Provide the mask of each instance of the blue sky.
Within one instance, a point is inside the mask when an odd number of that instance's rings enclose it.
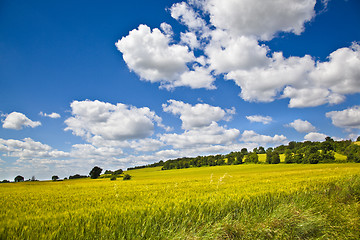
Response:
[[[233,0],[145,1],[102,1],[12,1],[4,0],[0,5],[0,179],[13,179],[18,173],[28,178],[50,179],[52,175],[63,177],[78,173],[87,174],[95,164],[107,170],[146,164],[177,157],[226,153],[246,147],[250,150],[259,146],[270,147],[294,141],[322,141],[327,135],[337,139],[355,139],[360,133],[360,23],[360,3],[355,0],[322,1],[308,0],[274,1]]]

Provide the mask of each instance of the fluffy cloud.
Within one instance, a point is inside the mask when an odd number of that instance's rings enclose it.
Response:
[[[191,49],[195,49],[200,47],[200,43],[197,38],[196,34],[192,32],[188,32],[184,33],[181,33],[181,42],[186,45],[188,45]]]
[[[144,152],[153,152],[166,145],[163,142],[156,139],[146,138],[148,139],[141,139],[136,141],[132,141],[130,144],[130,147],[137,151]]]
[[[54,119],[62,117],[60,115],[60,114],[54,112],[50,114],[44,113],[42,112],[38,113],[42,116],[52,118]]]
[[[171,16],[187,27],[186,31],[180,33],[180,43],[176,45],[171,26],[164,23],[160,25],[163,32],[156,28],[152,30],[145,25],[141,25],[116,43],[117,48],[122,52],[125,61],[131,70],[135,72],[143,79],[153,82],[160,82],[161,86],[170,89],[182,86],[197,88],[216,89],[214,83],[216,76],[223,74],[225,79],[234,81],[241,89],[240,95],[245,101],[256,102],[270,102],[283,98],[289,98],[289,108],[312,107],[327,104],[338,104],[344,101],[347,94],[360,93],[360,46],[356,42],[350,47],[341,48],[331,53],[326,62],[316,61],[312,56],[294,57],[285,58],[281,52],[271,53],[270,49],[264,44],[264,40],[270,40],[279,32],[287,32],[298,34],[303,32],[305,23],[312,20],[315,16],[315,8],[316,0],[277,0],[273,1],[231,0],[226,1],[214,0],[190,0],[186,2],[175,3],[170,9]],[[326,9],[327,1],[322,1],[323,8]],[[200,49],[196,52],[197,58],[191,49]]]
[[[175,83],[183,73],[189,71],[187,64],[195,60],[194,54],[189,49],[187,46],[174,44],[170,44],[171,40],[170,36],[162,33],[159,29],[156,28],[152,30],[146,25],[140,25],[138,28],[131,31],[128,36],[124,37],[115,44],[119,51],[122,52],[124,61],[125,61],[130,69],[135,72],[143,79],[152,82],[160,82],[163,87],[169,88],[173,88]],[[177,83],[178,86],[182,84]]]
[[[309,122],[305,120],[297,119],[287,125],[285,126],[293,127],[296,131],[301,132],[307,132],[307,133],[311,132],[316,131],[316,128]]]
[[[212,89],[216,89],[215,85],[213,83],[215,80],[213,76],[211,74],[209,69],[202,67],[198,66],[194,66],[194,70],[191,70],[183,73],[177,81],[173,83],[173,87],[183,86],[187,86],[192,88],[195,89],[201,88]]]
[[[248,70],[252,69],[256,67],[261,67],[267,65],[270,61],[267,56],[269,50],[265,45],[260,46],[255,38],[251,37],[242,36],[238,37],[234,37],[230,36],[227,32],[219,30],[215,30],[211,32],[211,40],[209,44],[205,47],[205,53],[208,57],[208,62],[210,66],[217,74],[226,73],[237,70]]]
[[[41,122],[37,121],[33,121],[28,118],[23,114],[18,112],[13,112],[9,114],[3,122],[3,128],[11,129],[20,130],[24,127],[29,127],[34,128],[41,125]]]
[[[90,144],[76,144],[72,146],[71,154],[70,152],[71,157],[81,159],[102,159],[106,158],[108,160],[113,157],[120,156],[124,153],[123,152],[120,148],[108,147],[96,147]]]
[[[177,149],[192,148],[196,149],[200,147],[215,145],[228,145],[235,141],[240,134],[239,130],[235,129],[226,129],[220,126],[215,122],[213,122],[209,125],[204,127],[196,128],[190,130],[186,130],[183,134],[165,134],[160,136],[160,140],[167,144],[172,146]]]
[[[344,101],[346,94],[351,94],[360,92],[360,71],[358,67],[360,64],[360,47],[357,43],[353,43],[352,47],[339,49],[330,54],[328,61],[322,62],[315,62],[311,56],[284,58],[281,52],[275,52],[271,58],[268,65],[247,70],[240,69],[231,71],[226,74],[226,79],[234,80],[237,85],[241,87],[241,96],[245,101],[271,102],[279,98],[290,98],[289,107],[312,107],[327,104],[338,104]]]
[[[163,111],[171,113],[175,115],[180,115],[180,119],[182,120],[182,128],[186,130],[196,128],[209,126],[211,123],[216,122],[222,120],[229,120],[230,116],[235,113],[235,109],[227,109],[223,110],[222,108],[218,107],[211,106],[207,104],[197,104],[193,106],[187,103],[180,101],[172,100],[168,100],[168,104],[163,104]]]
[[[16,157],[21,159],[44,158],[57,158],[68,157],[69,155],[68,153],[54,149],[48,145],[44,144],[40,142],[37,142],[30,138],[26,138],[22,140],[18,140],[10,139],[7,140],[0,138],[0,152],[7,152],[9,157]]]
[[[160,27],[163,32],[164,32],[166,36],[171,37],[173,35],[173,31],[171,25],[168,24],[164,22],[162,23],[161,23]]]
[[[303,85],[299,84],[301,81],[285,88],[283,96],[290,98],[289,107],[306,107],[317,106],[328,103],[329,104],[338,104],[344,101],[346,94],[360,93],[360,71],[358,66],[360,65],[360,45],[354,42],[351,47],[340,48],[329,55],[328,61],[322,62],[319,61],[315,63],[313,68],[309,70],[305,76],[305,80]]]
[[[234,35],[253,35],[265,40],[269,40],[273,38],[274,34],[280,31],[288,32],[292,32],[299,35],[304,29],[304,23],[310,21],[315,15],[314,7],[316,3],[316,0],[279,0],[271,1],[263,0],[261,1],[245,0],[240,1],[236,0],[221,1],[223,0],[209,0],[205,2],[204,9],[209,12],[211,24],[217,28],[226,30],[230,32]]]
[[[208,154],[231,151],[240,147],[237,144],[237,139],[241,132],[237,129],[227,129],[226,127],[220,126],[217,122],[222,120],[229,121],[235,113],[235,109],[224,109],[206,104],[200,103],[193,105],[179,101],[173,100],[169,100],[167,104],[163,104],[163,110],[175,115],[179,115],[182,122],[183,133],[164,134],[159,136],[159,138],[164,144],[173,148],[159,151],[156,155],[159,156],[170,156],[174,157],[187,156],[193,156],[201,154]]]
[[[251,116],[246,116],[247,119],[251,122],[259,122],[265,124],[270,124],[268,123],[272,122],[272,118],[269,116],[253,115]]]
[[[326,117],[331,118],[333,125],[344,128],[360,128],[360,106],[353,106],[353,107],[346,109],[342,111],[333,111],[326,113]]]
[[[270,102],[279,97],[279,94],[286,85],[295,85],[300,83],[307,84],[303,81],[307,79],[307,73],[312,70],[314,66],[314,62],[310,56],[306,56],[302,58],[296,57],[284,58],[282,54],[283,53],[275,52],[270,60],[268,65],[260,68],[254,68],[250,70],[235,70],[230,72],[226,75],[226,79],[234,80],[237,85],[241,87],[241,97],[247,101]]]
[[[337,104],[343,101],[345,97],[341,95],[332,92],[325,88],[302,88],[298,89],[291,87],[287,86],[283,92],[283,97],[290,98],[289,105],[290,108],[294,108],[297,107],[301,108],[306,107],[313,107],[325,104],[327,103],[332,104]]]
[[[245,130],[242,134],[241,139],[239,139],[243,142],[252,142],[260,144],[258,145],[277,144],[283,144],[287,142],[288,141],[286,137],[283,135],[274,135],[273,137],[265,135],[261,135],[257,133],[252,130]]]
[[[179,3],[174,3],[170,9],[172,17],[185,25],[192,31],[202,31],[206,30],[206,22],[200,17],[198,13],[194,11],[194,9],[190,7],[187,3],[183,2]]]
[[[307,141],[324,141],[327,136],[327,135],[320,133],[315,132],[311,132],[309,133],[303,138]]]
[[[360,45],[357,43],[353,43],[351,47],[347,48],[341,48],[335,51],[329,55],[329,61],[325,62],[318,62],[315,70],[311,72],[310,76],[317,84],[321,86],[326,87],[330,90],[335,93],[342,94],[351,94],[360,92],[360,67]]]
[[[114,140],[121,141],[131,139],[140,139],[152,135],[154,128],[154,122],[155,122],[161,125],[161,118],[159,117],[147,107],[138,108],[119,103],[115,105],[96,100],[94,101],[87,100],[85,101],[75,101],[71,103],[72,113],[73,116],[64,121],[67,125],[66,130],[72,131],[74,135],[80,136],[89,141],[95,137],[99,137],[105,140]]]

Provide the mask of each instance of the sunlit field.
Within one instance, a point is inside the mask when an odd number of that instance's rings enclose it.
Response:
[[[354,175],[360,174],[360,164],[345,163],[347,164],[280,164],[274,165],[254,164],[193,168],[162,171],[158,168],[149,168],[127,171],[132,176],[132,180],[86,179],[60,181],[11,183],[0,185],[0,239],[292,239],[296,238],[301,239],[360,239],[360,218],[360,178]]]

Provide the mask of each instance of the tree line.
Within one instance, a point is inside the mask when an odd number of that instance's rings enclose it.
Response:
[[[96,179],[100,177],[103,169],[95,165],[89,173],[89,175],[79,175],[81,174],[70,175],[68,178],[66,177],[62,180],[87,178]],[[116,178],[121,177],[125,180],[130,180],[132,175],[126,174],[122,176],[123,172],[122,168],[114,171],[110,170],[105,170],[104,174],[104,178],[109,178],[112,180],[116,180]],[[14,182],[35,181],[37,181],[34,175],[31,179],[27,180],[23,177],[23,176],[19,175],[14,178]],[[51,179],[53,180],[51,181],[62,181],[57,175],[53,175]],[[4,181],[0,181],[0,183],[10,183],[10,181],[8,180],[2,180]]]
[[[286,145],[281,145],[274,148],[271,147],[265,150],[265,148],[261,146],[250,151],[246,148],[244,148],[239,151],[235,151],[225,155],[217,154],[219,155],[198,156],[193,158],[189,157],[185,157],[163,161],[151,164],[129,168],[127,170],[139,169],[144,168],[161,166],[163,170],[188,168],[195,167],[225,165],[237,165],[245,163],[259,163],[259,158],[258,154],[266,154],[266,159],[265,163],[270,164],[276,164],[280,163],[280,154],[285,154],[285,164],[297,163],[308,164],[327,163],[336,162],[335,156],[335,152],[346,156],[346,162],[353,162],[360,163],[360,146],[354,143],[350,140],[334,141],[331,137],[326,137],[324,142],[311,142],[313,141],[297,142],[293,141]],[[357,140],[360,141],[360,135]]]
[[[161,166],[163,170],[188,168],[195,167],[225,165],[237,165],[245,163],[259,163],[259,158],[258,154],[266,154],[266,164],[276,164],[280,163],[280,154],[285,154],[285,164],[297,163],[308,164],[327,163],[336,162],[335,156],[335,152],[346,156],[346,162],[351,162],[360,163],[360,145],[355,144],[350,140],[335,141],[330,137],[326,137],[324,142],[314,142],[310,141],[300,142],[291,141],[286,145],[281,145],[274,148],[271,147],[266,149],[264,147],[260,146],[249,152],[247,148],[243,148],[239,151],[235,151],[225,155],[220,154],[204,156],[198,156],[194,158],[189,157],[185,157],[164,161],[162,160],[158,162],[146,165],[127,168],[129,170]],[[100,177],[103,169],[97,166],[95,166],[89,173],[89,175],[83,175],[77,174],[69,176],[70,177],[63,180],[72,179],[87,178],[96,179]],[[114,171],[109,170],[105,170],[104,177],[114,180],[118,177],[123,177],[123,180],[128,180],[132,177],[128,174],[122,176],[123,172],[122,168]],[[14,178],[14,182],[21,182],[25,181],[23,176],[19,175]],[[52,176],[52,181],[58,181],[59,177],[56,175]],[[37,181],[34,175],[32,178],[26,181]],[[0,183],[8,183],[8,180],[3,180]],[[360,143],[360,135],[356,140]]]

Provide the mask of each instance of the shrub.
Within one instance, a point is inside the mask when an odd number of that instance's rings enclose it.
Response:
[[[131,179],[131,175],[127,174],[125,174],[123,178],[123,180],[130,180]]]
[[[112,181],[116,180],[116,176],[113,176],[109,179]]]

